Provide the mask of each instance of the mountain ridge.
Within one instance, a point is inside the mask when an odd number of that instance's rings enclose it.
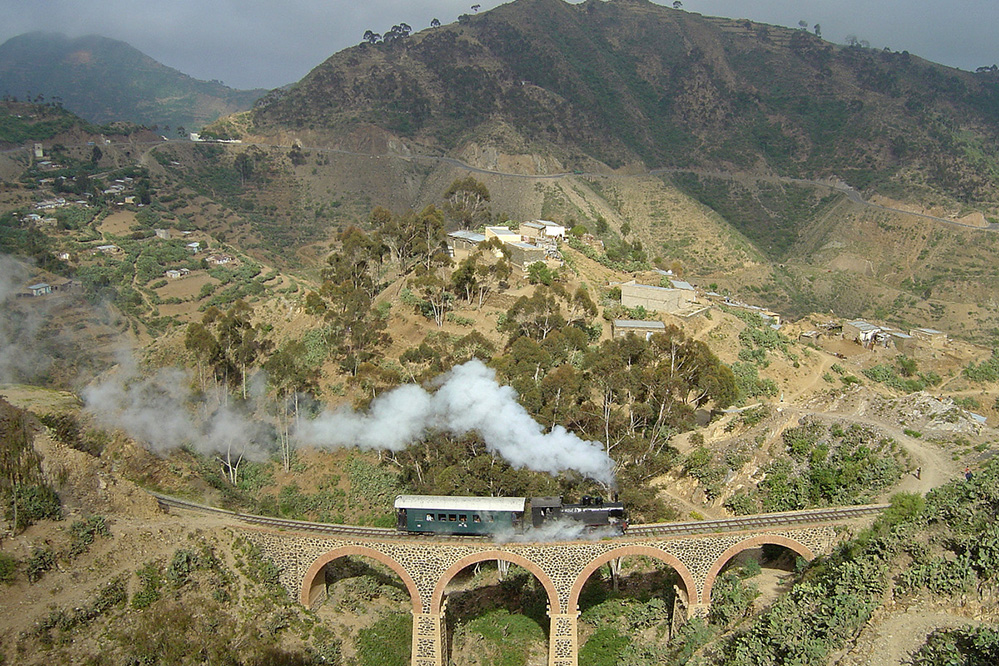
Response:
[[[333,55],[290,89],[264,97],[250,114],[260,133],[325,132],[333,141],[374,125],[416,150],[450,153],[476,141],[512,152],[554,156],[568,171],[602,164],[611,170],[629,167],[722,168],[797,177],[839,177],[855,187],[953,189],[968,201],[991,201],[995,183],[995,119],[999,117],[999,88],[990,72],[968,73],[924,61],[910,54],[833,45],[808,32],[739,20],[705,17],[644,2],[586,2],[574,5],[557,0],[516,0],[493,10],[386,42],[355,46]]]
[[[72,38],[53,32],[32,32],[13,37],[0,45],[0,89],[6,96],[58,99],[69,109],[91,122],[100,123],[127,121],[148,126],[165,126],[197,129],[223,115],[248,109],[264,90],[241,91],[230,88],[217,81],[201,81],[160,63],[125,42],[97,35]]]

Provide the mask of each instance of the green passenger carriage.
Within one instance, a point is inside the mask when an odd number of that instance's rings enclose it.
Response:
[[[397,520],[397,529],[408,532],[483,535],[507,531],[519,531],[523,520],[527,501],[525,497],[465,497],[414,495],[398,495],[394,504]]]

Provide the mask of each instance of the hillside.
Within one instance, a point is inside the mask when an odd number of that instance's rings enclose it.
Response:
[[[970,74],[926,62],[911,54],[832,45],[805,31],[697,15],[642,1],[565,3],[560,0],[518,0],[459,22],[338,52],[287,91],[273,92],[251,113],[257,133],[323,138],[328,145],[360,146],[371,124],[398,138],[409,150],[463,155],[475,144],[513,155],[542,157],[520,165],[525,171],[660,167],[768,173],[809,178],[839,178],[859,189],[899,193],[926,188],[966,201],[991,205],[996,184],[995,122],[999,109],[996,78],[992,73]]]
[[[0,45],[0,91],[4,96],[22,99],[55,101],[95,124],[126,121],[151,127],[197,129],[221,116],[248,109],[264,90],[243,91],[231,89],[218,82],[200,81],[159,63],[126,43],[94,35],[72,39],[60,34],[37,32],[17,36]]]

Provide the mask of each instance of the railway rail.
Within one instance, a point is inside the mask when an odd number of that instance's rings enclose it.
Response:
[[[683,536],[758,529],[773,529],[783,527],[835,522],[876,515],[888,508],[889,504],[875,504],[752,515],[726,519],[717,519],[688,522],[650,524],[629,526],[622,539],[651,536]],[[301,521],[242,513],[205,505],[157,493],[150,493],[164,510],[177,509],[222,516],[235,521],[279,529],[313,532],[339,536],[382,540],[387,539],[442,540],[458,542],[467,541],[479,542],[489,540],[490,536],[444,536],[412,535],[389,528],[370,527]]]

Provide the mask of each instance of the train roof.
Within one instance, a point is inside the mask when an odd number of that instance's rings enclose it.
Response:
[[[394,503],[395,509],[407,509],[456,511],[463,510],[472,511],[525,512],[526,497],[499,497],[404,495],[398,495]]]

